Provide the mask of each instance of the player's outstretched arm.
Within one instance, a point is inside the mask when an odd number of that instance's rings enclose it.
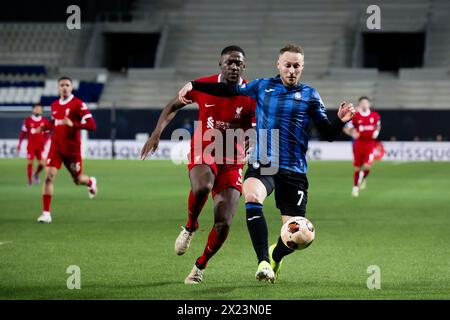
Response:
[[[379,119],[376,126],[376,129],[373,134],[372,137],[373,139],[377,139],[379,135],[381,128],[381,122]]]
[[[228,97],[241,95],[238,89],[237,85],[228,84],[224,83],[191,81],[184,86],[179,92],[179,101],[186,104],[191,102],[190,100],[186,99],[186,95],[189,91],[194,90],[212,95],[224,97]]]
[[[145,159],[149,153],[151,154],[155,152],[159,144],[160,138],[162,132],[165,128],[172,120],[175,116],[178,111],[179,110],[184,107],[187,103],[180,102],[178,97],[175,98],[164,107],[161,113],[155,128],[146,142],[142,148],[141,153],[141,160],[145,160]]]
[[[27,130],[25,126],[25,124],[24,124],[21,129],[19,136],[19,140],[16,148],[18,152],[19,151],[20,151],[22,143],[27,134]]]
[[[339,107],[337,115],[338,115],[338,119],[332,123],[327,119],[325,119],[317,123],[316,126],[319,132],[323,138],[330,142],[334,141],[337,136],[341,133],[346,122],[352,119],[356,111],[351,103],[346,103],[345,101],[340,103],[340,107]]]
[[[84,122],[73,122],[70,118],[66,117],[63,121],[63,125],[65,125],[78,129],[82,129],[91,131],[95,131],[96,129],[96,124],[91,114],[87,114],[84,118]]]

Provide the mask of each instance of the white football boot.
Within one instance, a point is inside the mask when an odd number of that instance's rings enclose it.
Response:
[[[361,183],[359,185],[360,190],[362,190],[366,189],[366,179],[363,179]]]
[[[52,220],[50,212],[46,211],[42,211],[44,212],[37,218],[37,222],[41,223],[45,223],[49,224],[53,221]]]
[[[92,199],[96,197],[97,193],[97,181],[95,177],[91,177],[90,180],[92,181],[92,185],[89,187],[88,188],[88,194],[90,199]]]
[[[182,230],[177,238],[175,242],[175,251],[177,255],[182,255],[186,252],[190,245],[190,243],[195,233],[195,230],[194,232],[190,232],[183,226],[182,225]]]
[[[194,266],[190,273],[186,278],[184,282],[186,284],[199,284],[202,282],[203,278],[204,269],[199,269],[194,263]]]
[[[352,190],[352,196],[354,197],[358,197],[359,195],[359,187],[355,186],[354,186]]]

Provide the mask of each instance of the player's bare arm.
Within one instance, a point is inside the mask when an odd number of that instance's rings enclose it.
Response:
[[[172,120],[175,116],[178,111],[182,108],[189,103],[185,103],[180,101],[178,97],[173,99],[170,103],[165,106],[161,113],[156,126],[144,145],[141,151],[141,160],[145,160],[145,159],[149,153],[154,153],[159,145],[160,137],[162,132],[165,128]]]
[[[193,87],[192,82],[187,82],[179,92],[178,99],[179,102],[186,105],[191,103],[193,102],[185,97],[187,93],[193,89]]]
[[[349,136],[353,136],[354,128],[346,126],[346,127],[343,128],[343,132],[347,135]]]
[[[350,126],[351,127],[345,127],[343,128],[343,132],[354,139],[357,139],[359,137],[359,133],[358,132],[355,128]]]
[[[377,139],[379,135],[381,128],[381,123],[382,122],[378,121],[376,126],[376,130],[374,132],[372,137],[373,139]]]
[[[23,127],[22,130],[20,132],[19,139],[18,143],[16,147],[17,152],[20,152],[22,143],[25,137],[27,136],[27,132],[23,130],[25,129]]]
[[[65,117],[63,121],[63,125],[66,125],[70,127],[73,127],[73,122],[67,117]]]

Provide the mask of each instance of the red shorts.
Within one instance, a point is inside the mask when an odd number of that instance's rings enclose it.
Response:
[[[42,149],[27,149],[27,159],[29,160],[33,160],[36,156],[36,159],[40,161],[43,157],[43,154],[44,150]]]
[[[217,164],[213,163],[211,164],[207,164],[211,169],[215,175],[215,180],[212,192],[213,199],[216,194],[221,192],[227,188],[232,187],[236,189],[241,193],[242,191],[242,181],[243,165],[239,164]],[[190,171],[196,166],[202,163],[193,163],[188,165],[188,170]]]
[[[354,160],[353,165],[356,167],[360,167],[365,164],[372,165],[372,164],[374,160],[374,149],[376,145],[376,141],[374,140],[355,140],[353,144],[353,148]]]
[[[50,149],[47,159],[47,167],[55,167],[60,170],[62,162],[73,177],[76,178],[82,174],[82,160],[80,152],[75,152],[68,154],[63,154],[60,150],[51,148]]]

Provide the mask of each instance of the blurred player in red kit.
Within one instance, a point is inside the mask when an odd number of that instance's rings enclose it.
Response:
[[[44,129],[53,129],[51,144],[47,159],[47,166],[45,182],[43,185],[43,214],[38,218],[38,222],[51,223],[50,207],[53,194],[53,186],[57,172],[63,163],[70,173],[76,185],[84,185],[88,187],[88,194],[91,199],[95,197],[97,193],[97,185],[96,178],[87,176],[82,174],[81,142],[80,131],[82,129],[93,131],[96,129],[96,124],[86,104],[72,94],[73,87],[71,78],[67,77],[62,77],[58,80],[59,98],[51,104],[52,119]]]
[[[45,162],[43,155],[46,143],[49,138],[49,132],[41,130],[41,126],[46,126],[48,122],[42,115],[43,113],[43,107],[38,103],[33,105],[32,110],[32,115],[24,119],[21,131],[19,135],[19,141],[16,149],[20,152],[21,146],[24,138],[27,137],[27,170],[28,184],[30,187],[33,183],[38,184],[40,183],[39,174],[42,170],[44,168]],[[33,175],[33,166],[34,158],[38,159],[38,165]]]
[[[203,254],[197,259],[190,274],[185,278],[185,284],[200,284],[203,279],[203,274],[209,260],[221,247],[227,237],[232,220],[236,212],[242,189],[242,172],[245,159],[245,145],[240,142],[231,141],[230,149],[234,150],[232,158],[227,156],[225,149],[220,156],[217,151],[219,147],[215,140],[212,142],[205,137],[216,130],[222,135],[224,147],[228,145],[225,134],[227,130],[241,129],[245,132],[250,129],[255,121],[254,112],[256,104],[254,100],[242,96],[230,98],[218,97],[199,92],[194,90],[187,95],[188,103],[196,102],[199,107],[199,124],[192,137],[188,168],[191,187],[188,198],[188,215],[186,223],[175,242],[175,251],[179,256],[186,252],[195,233],[198,228],[198,217],[211,192],[214,200],[214,225],[210,232]],[[229,46],[222,50],[219,65],[222,73],[196,80],[204,82],[220,82],[232,84],[240,84],[244,82],[241,75],[245,68],[245,55],[243,49],[237,46]],[[176,97],[163,109],[156,127],[142,149],[141,158],[145,159],[148,153],[155,151],[158,146],[161,132],[173,118],[178,111],[186,105]],[[212,156],[206,151],[212,143],[216,147],[215,152]]]
[[[359,190],[365,189],[367,176],[370,172],[374,159],[374,150],[377,145],[377,138],[381,129],[381,123],[379,114],[376,112],[371,110],[371,100],[367,97],[364,96],[359,98],[356,115],[347,124],[344,128],[344,132],[354,139],[353,146],[354,162],[353,164],[355,168],[354,174],[352,194],[355,197],[359,196]]]

